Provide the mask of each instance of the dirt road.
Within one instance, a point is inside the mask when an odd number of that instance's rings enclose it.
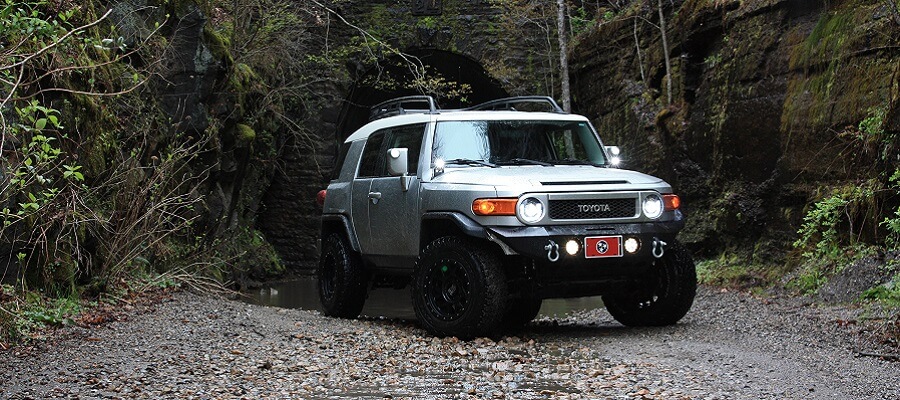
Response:
[[[554,319],[544,318],[511,336],[466,342],[430,337],[412,321],[375,319],[343,320],[325,318],[315,312],[267,307],[180,292],[165,301],[131,313],[123,320],[99,326],[66,328],[58,338],[31,350],[21,348],[0,353],[0,398],[299,398],[322,399],[359,398],[502,398],[515,399],[574,398],[715,399],[900,399],[900,364],[858,353],[898,353],[898,348],[875,343],[855,323],[859,309],[809,306],[793,299],[763,301],[741,293],[728,293],[702,288],[692,311],[677,327],[636,329],[619,326],[602,310],[585,311]]]

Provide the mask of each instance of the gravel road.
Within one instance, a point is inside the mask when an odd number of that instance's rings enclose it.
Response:
[[[701,288],[693,310],[678,326],[634,330],[617,325],[603,309],[538,320],[513,336],[464,342],[430,337],[412,321],[373,319],[341,320],[322,317],[316,312],[268,307],[180,292],[156,304],[135,309],[114,322],[96,326],[65,328],[53,339],[32,349],[20,348],[0,353],[0,398],[240,398],[369,399],[402,398],[433,399],[458,398],[558,399],[607,398],[638,399],[900,399],[900,363],[858,355],[857,351],[898,353],[897,347],[877,347],[855,322],[861,310],[806,305],[795,299],[759,300],[744,294]]]

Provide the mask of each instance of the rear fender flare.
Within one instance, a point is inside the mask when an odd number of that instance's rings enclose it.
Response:
[[[351,226],[351,222],[347,216],[340,214],[327,214],[322,216],[321,221],[320,238],[324,238],[327,234],[335,232],[344,235],[347,239],[353,251],[360,252],[360,244]]]

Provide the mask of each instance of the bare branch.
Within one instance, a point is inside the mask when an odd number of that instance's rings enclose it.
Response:
[[[412,75],[417,78],[424,79],[426,71],[423,63],[419,58],[396,49],[377,38],[364,29],[347,21],[344,17],[335,11],[316,0],[310,1],[325,10],[329,13],[334,15],[344,24],[358,31],[362,37],[366,40],[367,46],[367,50],[370,56],[376,59],[377,58],[368,45],[369,40],[374,42],[400,57],[409,66],[409,70]]]
[[[107,92],[85,91],[70,89],[53,87],[39,90],[27,96],[10,99],[15,101],[31,99],[41,94],[51,92],[59,92],[73,94],[85,95],[99,97],[113,97],[129,93],[148,82],[150,78],[145,78],[129,88],[114,92]]]

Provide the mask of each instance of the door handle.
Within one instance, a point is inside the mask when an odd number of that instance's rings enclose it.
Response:
[[[368,197],[372,203],[373,204],[377,204],[380,199],[381,199],[382,195],[380,192],[368,192]]]

